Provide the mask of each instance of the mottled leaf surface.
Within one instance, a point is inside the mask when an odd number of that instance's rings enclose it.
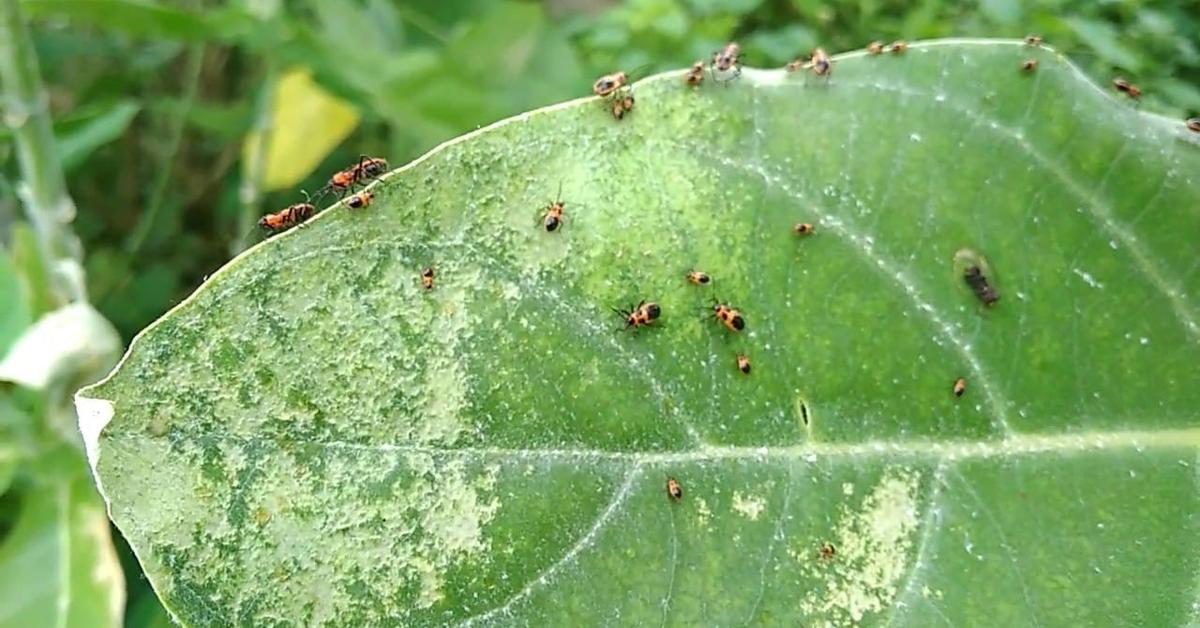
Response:
[[[1200,289],[1196,237],[1200,232],[1200,146],[1180,122],[1150,116],[1088,82],[1055,52],[1011,42],[946,41],[914,46],[904,55],[840,57],[831,78],[750,69],[737,81],[688,89],[676,73],[640,83],[635,111],[618,123],[600,102],[583,100],[530,113],[451,143],[378,182],[376,203],[361,212],[338,207],[240,257],[138,338],[114,376],[79,396],[82,428],[113,519],[130,541],[167,608],[187,625],[940,625],[1180,625],[1196,620],[1198,549],[1197,447],[1200,443]],[[985,262],[1001,300],[985,309],[961,280],[966,259]],[[632,333],[611,310],[646,299],[662,304],[660,323]],[[706,309],[714,297],[742,309],[748,328],[731,334]],[[560,186],[567,208],[562,229],[547,234],[540,217]],[[711,286],[688,285],[683,274],[694,267],[714,277]],[[676,504],[664,491],[668,475],[681,481],[685,496]],[[419,272],[432,264],[437,286],[422,290]],[[738,352],[751,358],[752,375],[735,369]],[[797,221],[816,225],[807,238],[791,232]],[[959,376],[968,381],[961,399],[950,392]],[[1041,60],[1033,74],[1018,67],[1030,57]]]

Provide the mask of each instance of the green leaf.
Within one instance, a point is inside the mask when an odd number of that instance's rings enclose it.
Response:
[[[153,2],[149,0],[22,0],[22,7],[31,17],[59,17],[135,36],[196,41],[211,39],[227,40],[253,31],[255,20],[240,8],[229,7],[204,13],[200,13],[172,7],[167,3]]]
[[[141,108],[136,101],[128,100],[118,101],[88,108],[81,112],[75,112],[71,119],[55,124],[55,133],[63,169],[69,171],[80,165],[98,148],[120,137],[125,131]]]
[[[21,502],[21,512],[13,529],[0,545],[0,626],[55,626],[89,628],[121,625],[124,602],[124,578],[111,544],[110,529],[101,502],[86,475],[78,474],[74,480],[64,480],[26,492]]]
[[[1179,121],[1150,116],[1088,81],[1056,52],[1011,41],[952,40],[915,45],[904,55],[840,56],[831,77],[747,69],[739,80],[689,89],[676,72],[639,83],[635,111],[619,122],[594,98],[537,110],[448,144],[379,182],[368,210],[336,208],[232,261],[174,311],[141,334],[112,378],[77,396],[85,443],[113,515],[168,609],[186,624],[417,625],[942,625],[1179,625],[1194,620],[1200,388],[1200,273],[1194,271],[1200,222],[1200,145]],[[649,328],[626,332],[612,310],[645,299],[660,303],[663,317]],[[984,308],[962,279],[968,261],[984,267],[1001,300]],[[712,318],[714,296],[743,310],[747,329],[734,334]],[[563,228],[548,234],[540,219],[559,188],[566,205]],[[712,275],[712,286],[688,285],[683,274],[694,267]],[[436,286],[424,291],[417,276],[426,265],[436,268]],[[683,500],[667,499],[667,476],[682,482]],[[734,367],[739,352],[753,361],[750,376]],[[798,221],[816,225],[810,236],[792,233]],[[1030,56],[1041,62],[1033,74],[1019,69]],[[968,384],[962,398],[950,391],[959,376]]]
[[[5,304],[0,310],[0,360],[5,355],[24,329],[30,324],[31,320],[26,294],[16,268],[6,251],[0,246],[0,303]]]

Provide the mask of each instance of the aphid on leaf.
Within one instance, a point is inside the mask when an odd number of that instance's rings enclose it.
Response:
[[[833,559],[836,554],[836,550],[832,543],[824,542],[819,549],[819,554],[822,559],[827,561]]]
[[[794,233],[801,236],[806,236],[812,234],[816,228],[810,223],[796,223],[793,228]]]
[[[1043,37],[1037,35],[1029,34],[1024,39],[1025,44],[1029,46],[1041,46],[1043,43]]]
[[[705,285],[711,282],[711,278],[706,273],[696,270],[692,270],[687,273],[686,278],[690,283],[698,285]]]
[[[277,212],[265,215],[257,223],[259,227],[275,233],[281,232],[301,224],[316,213],[315,207],[309,203],[298,203],[289,206]]]
[[[739,353],[736,357],[737,369],[744,374],[749,375],[751,372],[751,365],[747,356]]]
[[[1036,58],[1025,59],[1021,65],[1021,70],[1027,73],[1031,73],[1037,69],[1039,62]]]
[[[811,59],[811,66],[814,74],[818,76],[827,76],[831,74],[832,68],[832,60],[822,48],[818,48],[813,51]]]
[[[374,193],[369,191],[364,191],[355,194],[346,199],[345,204],[352,209],[360,209],[367,208],[375,197]]]
[[[880,55],[883,51],[883,43],[879,41],[872,41],[866,48],[868,55]]]
[[[422,286],[428,291],[434,287],[434,268],[431,266],[423,269],[420,274]]]
[[[979,300],[989,307],[995,304],[1001,298],[996,291],[989,283],[986,277],[980,267],[975,264],[966,268],[964,272],[964,279]]]
[[[889,51],[894,54],[901,54],[905,53],[908,47],[907,43],[902,40],[898,40],[889,45]]]
[[[1112,83],[1115,89],[1120,92],[1125,94],[1131,98],[1136,100],[1142,95],[1142,91],[1140,89],[1123,78],[1117,78],[1113,79]]]
[[[624,309],[613,308],[613,311],[622,316],[625,320],[625,325],[623,329],[637,329],[644,326],[649,325],[659,318],[661,314],[661,309],[658,303],[642,301],[636,306]]]
[[[364,155],[360,159],[358,163],[334,174],[327,183],[325,189],[332,189],[342,193],[361,183],[382,175],[387,170],[387,161],[381,158],[371,158]]]
[[[1193,132],[1200,133],[1200,118],[1190,118],[1185,122],[1186,128]]]
[[[955,381],[953,385],[953,394],[957,397],[961,397],[965,392],[967,385],[966,379],[959,376]]]
[[[668,477],[666,484],[666,491],[669,498],[673,501],[677,502],[681,500],[683,496],[683,490],[681,484],[674,477]]]
[[[711,66],[714,74],[714,80],[725,81],[733,80],[739,76],[741,72],[741,64],[740,60],[741,50],[739,45],[735,42],[730,42],[719,51],[714,53]],[[722,75],[729,75],[728,78],[717,78],[718,72]]]
[[[785,70],[788,72],[794,72],[802,70],[805,64],[805,60],[801,58],[797,58],[789,62],[785,66]]]
[[[704,63],[701,59],[694,63],[689,71],[684,75],[685,83],[690,86],[697,86],[701,84],[704,78]]]
[[[745,327],[745,323],[743,315],[739,311],[719,302],[715,302],[712,306],[714,317],[730,330],[734,332],[741,332]]]

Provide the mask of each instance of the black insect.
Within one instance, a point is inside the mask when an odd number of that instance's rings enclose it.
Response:
[[[979,266],[974,265],[967,268],[964,273],[964,279],[975,294],[986,306],[992,306],[1001,298],[996,291],[989,283]]]

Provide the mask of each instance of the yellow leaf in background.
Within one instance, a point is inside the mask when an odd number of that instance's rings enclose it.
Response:
[[[293,186],[306,176],[341,142],[354,130],[359,120],[359,114],[355,108],[325,92],[313,81],[309,72],[303,68],[286,72],[277,82],[273,96],[261,189],[265,191],[279,190]],[[248,171],[251,167],[263,143],[260,130],[247,135],[243,148],[243,162]]]

